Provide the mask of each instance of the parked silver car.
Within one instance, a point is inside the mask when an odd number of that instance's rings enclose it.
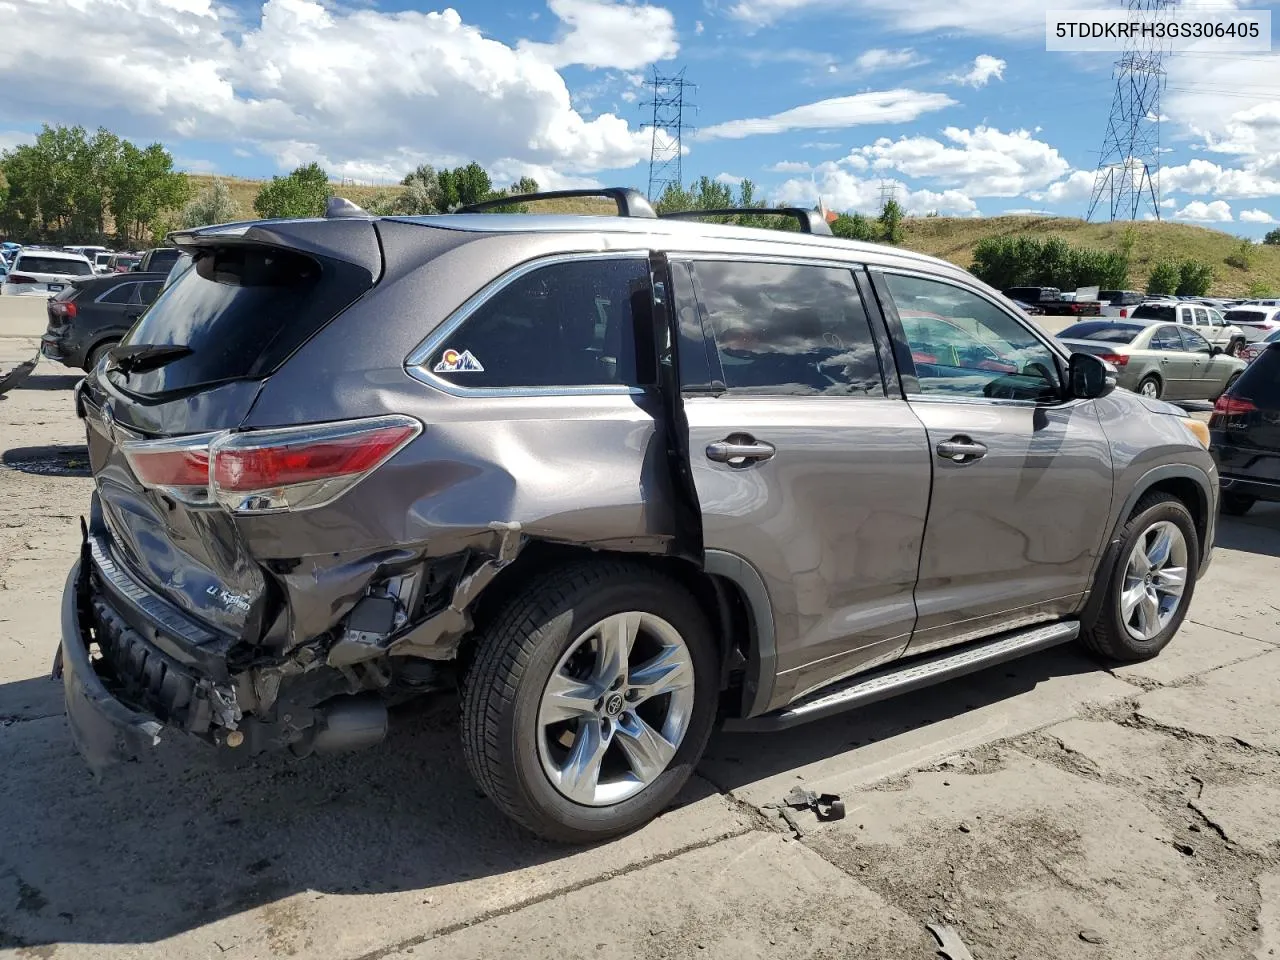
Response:
[[[1093,354],[1112,364],[1117,369],[1117,381],[1120,386],[1149,397],[1171,400],[1215,400],[1240,376],[1247,364],[1210,343],[1195,330],[1180,324],[1141,320],[1108,319],[1078,323],[1061,331],[1057,336],[1070,350]]]
[[[999,294],[953,264],[900,249],[834,239],[820,215],[792,210],[804,233],[660,219],[635,191],[611,190],[621,217],[452,214],[377,218],[339,203],[326,219],[229,224],[174,235],[192,261],[76,390],[94,478],[82,554],[66,580],[59,659],[72,738],[94,768],[148,752],[159,737],[185,732],[222,750],[315,752],[371,746],[387,731],[387,703],[460,691],[463,754],[478,783],[496,806],[538,835],[592,842],[635,828],[666,808],[697,765],[714,725],[779,730],[1075,639],[1108,660],[1155,657],[1177,632],[1211,553],[1219,492],[1206,426],[1162,401],[1116,390],[1108,366],[1090,353],[1072,354]]]

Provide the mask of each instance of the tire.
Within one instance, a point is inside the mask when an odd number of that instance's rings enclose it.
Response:
[[[555,842],[590,843],[620,835],[647,823],[670,804],[701,758],[713,726],[718,700],[718,654],[708,621],[696,600],[676,581],[646,567],[625,562],[603,561],[565,565],[535,580],[504,605],[479,638],[464,684],[461,723],[465,760],[478,785],[501,811],[535,834]],[[654,647],[654,637],[683,643],[685,653],[679,691],[629,705],[639,675],[632,660],[622,688],[605,688],[602,670],[604,644],[590,631],[623,613],[642,619],[632,655],[653,664],[645,650],[659,648],[664,656],[678,646]],[[687,724],[673,754],[648,781],[631,761],[643,738],[623,734],[641,713],[664,709]],[[576,749],[605,740],[595,779],[572,799],[574,783],[558,786],[555,776],[564,777]],[[572,704],[591,707],[590,698],[603,691],[593,709],[579,710],[572,720],[547,723],[548,685],[554,673],[574,684]],[[659,724],[658,714],[649,712],[644,720]],[[662,738],[663,752],[672,744]],[[621,768],[621,781],[611,778]]]
[[[1141,499],[1121,531],[1119,556],[1107,582],[1095,584],[1095,589],[1106,589],[1104,600],[1094,622],[1086,625],[1081,635],[1082,644],[1099,656],[1113,661],[1132,662],[1151,659],[1164,648],[1180,627],[1192,599],[1201,552],[1193,518],[1183,503],[1170,494],[1152,492]],[[1141,588],[1144,581],[1134,582],[1130,562],[1140,544],[1151,542],[1149,535],[1154,529],[1165,525],[1173,527],[1181,534],[1185,556],[1183,560],[1183,586],[1166,620],[1163,606],[1169,595],[1159,585],[1167,577],[1157,577],[1144,592],[1158,597],[1157,629],[1133,632],[1131,627],[1133,620],[1125,615],[1122,602],[1127,586],[1134,589]],[[1132,608],[1131,616],[1137,618],[1145,615],[1137,609],[1144,605],[1140,603]]]
[[[1224,394],[1230,391],[1240,378],[1242,373],[1236,372],[1229,378],[1222,391],[1211,399],[1215,401]]]
[[[87,357],[84,368],[87,373],[92,372],[96,367],[101,358],[111,349],[116,345],[118,341],[108,341],[99,344],[92,348]]]
[[[1220,502],[1221,512],[1231,516],[1242,516],[1249,512],[1256,502],[1256,497],[1242,494],[1222,493]]]
[[[1241,350],[1247,341],[1241,337],[1237,337],[1232,339],[1229,343],[1226,351],[1229,356],[1235,357],[1239,357]]]
[[[1161,398],[1163,391],[1163,384],[1159,377],[1152,375],[1148,375],[1141,380],[1135,389],[1136,393],[1157,399]]]

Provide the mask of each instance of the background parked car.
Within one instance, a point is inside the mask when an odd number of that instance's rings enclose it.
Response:
[[[1011,301],[1025,313],[1031,316],[1041,316],[1045,314],[1043,307],[1017,300]]]
[[[95,273],[100,274],[110,272],[109,263],[114,254],[108,251],[95,253],[93,260]]]
[[[1280,339],[1269,343],[1230,390],[1217,400],[1210,422],[1211,450],[1218,464],[1222,491],[1221,507],[1224,512],[1235,515],[1246,513],[1257,501],[1280,501]]]
[[[93,267],[89,260],[82,255],[60,251],[23,248],[0,289],[2,295],[33,296],[47,297],[66,289],[74,279],[93,275]]]
[[[1250,363],[1263,353],[1269,343],[1273,343],[1280,342],[1280,329],[1269,334],[1261,340],[1246,344],[1241,350],[1239,356]]]
[[[1098,297],[1102,304],[1101,315],[1106,316],[1121,316],[1122,308],[1131,308],[1140,304],[1148,297],[1140,291],[1130,290],[1100,290]]]
[[[1215,308],[1197,302],[1185,303],[1170,300],[1154,301],[1149,300],[1128,311],[1127,316],[1135,319],[1155,320],[1165,322],[1174,322],[1195,328],[1204,338],[1230,355],[1237,355],[1248,339],[1243,329],[1228,322],[1222,312]],[[1126,317],[1123,307],[1119,316]]]
[[[162,273],[131,273],[123,275],[116,274],[77,281],[48,302],[48,328],[41,341],[41,354],[67,366],[91,370],[103,354],[118,342],[161,291],[166,275]]]
[[[108,262],[108,272],[113,273],[129,272],[139,265],[142,258],[140,254],[125,254],[117,253],[110,256]]]
[[[1243,361],[1227,355],[1219,348],[1212,345],[1194,329],[1178,324],[1129,318],[1086,321],[1070,326],[1057,336],[1072,351],[1092,353],[1117,367],[1117,385],[1149,397],[1176,400],[1213,400],[1225,391],[1247,366]]]
[[[1264,338],[1269,334],[1280,329],[1280,308],[1260,306],[1240,306],[1227,311],[1224,315],[1225,320],[1241,329],[1249,342],[1255,342]]]
[[[133,269],[138,272],[167,272],[179,258],[181,252],[175,247],[159,247],[146,251],[141,257],[140,261]]]

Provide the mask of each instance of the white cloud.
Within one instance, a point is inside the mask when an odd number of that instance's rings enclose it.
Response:
[[[801,144],[801,149],[810,149],[824,151],[828,151],[840,149],[842,144],[836,142],[822,141],[814,141]]]
[[[674,57],[679,49],[672,12],[664,7],[597,0],[548,0],[548,6],[567,29],[557,41],[551,44],[522,41],[517,49],[534,55],[555,68],[575,64],[591,67],[608,67],[629,70]]]
[[[1275,149],[1280,139],[1280,105],[1276,93],[1276,77],[1280,67],[1280,50],[1269,54],[1259,52],[1239,57],[1183,54],[1168,60],[1168,90],[1162,101],[1162,108],[1175,122],[1203,140],[1206,150],[1252,158]]]
[[[715,182],[728,186],[733,187],[739,186],[743,181],[743,177],[737,176],[726,172],[722,172],[714,177]]]
[[[1192,201],[1174,214],[1175,218],[1188,220],[1208,222],[1224,222],[1233,220],[1230,205],[1223,200],[1216,200],[1208,203],[1201,201]]]
[[[1280,166],[1274,162],[1275,158],[1261,158],[1238,168],[1226,167],[1198,157],[1185,164],[1163,168],[1161,175],[1161,188],[1170,192],[1179,191],[1195,195],[1205,195],[1235,199],[1280,196]]]
[[[1240,221],[1244,222],[1266,224],[1277,223],[1276,219],[1269,213],[1260,209],[1255,208],[1240,211],[1239,216]]]
[[[871,48],[860,54],[854,61],[854,66],[857,71],[864,74],[895,69],[903,69],[924,64],[929,61],[911,48],[893,50],[881,48]]]
[[[1167,197],[1160,200],[1160,207],[1164,209],[1172,209],[1178,206],[1178,202],[1175,198]]]
[[[950,75],[948,79],[960,84],[979,88],[985,86],[993,79],[1003,80],[1003,74],[1007,64],[1005,60],[990,55],[983,54],[976,56],[970,68],[964,72]]]
[[[770,172],[783,173],[806,173],[813,169],[811,165],[805,162],[789,161],[780,161],[775,163],[767,168]]]
[[[439,164],[476,160],[489,168],[502,162],[532,164],[570,174],[630,166],[649,154],[648,136],[609,112],[589,120],[573,108],[564,79],[545,61],[551,46],[556,62],[598,63],[608,55],[638,66],[644,57],[674,51],[674,35],[664,29],[670,13],[655,7],[556,0],[552,7],[573,20],[560,43],[515,49],[483,35],[451,9],[428,13],[324,6],[315,0],[268,0],[249,24],[210,0],[186,0],[180,5],[162,0],[77,0],[60,5],[57,17],[33,16],[0,43],[0,76],[6,77],[8,104],[39,103],[40,117],[9,113],[18,122],[52,119],[125,129],[133,137],[195,138],[263,151],[285,166],[301,160],[323,160],[335,175],[365,176],[364,171],[384,171],[397,177],[421,161]],[[626,37],[626,53],[616,45],[625,24],[646,24],[651,28]]]
[[[697,20],[695,23],[695,35],[703,35],[705,28],[703,21]]]
[[[818,169],[813,179],[789,179],[774,192],[774,200],[787,205],[812,205],[821,196],[831,210],[875,214],[880,210],[881,179],[860,179],[835,163],[826,163]],[[913,190],[895,182],[896,197],[910,215],[920,215],[934,211],[944,214],[969,216],[978,215],[978,208],[972,198],[958,190],[933,191],[925,189]]]
[[[735,120],[713,125],[702,129],[700,139],[738,139],[759,134],[775,134],[798,129],[836,129],[865,124],[910,122],[925,113],[954,105],[955,101],[943,94],[898,89],[886,91],[878,91],[828,99],[790,109],[767,117]]]
[[[1092,171],[1079,170],[1073,172],[1063,179],[1053,183],[1043,190],[1028,193],[1029,199],[1038,202],[1057,204],[1068,204],[1086,201],[1091,197],[1096,174]]]
[[[1005,38],[1011,37],[1044,38],[1046,0],[1005,0],[999,4],[987,0],[915,0],[907,4],[898,0],[738,0],[729,9],[730,15],[753,27],[762,27],[804,10],[818,10],[829,16],[843,15],[861,19],[872,18],[894,29],[909,33],[942,33],[950,31]]]
[[[935,178],[945,185],[956,186],[973,196],[1016,196],[1051,183],[1068,172],[1071,167],[1055,148],[1034,138],[1027,130],[1006,132],[980,125],[972,130],[948,127],[942,133],[953,145],[923,136],[903,137],[895,141],[885,137],[852,153],[869,161],[874,170],[895,170],[908,176]]]

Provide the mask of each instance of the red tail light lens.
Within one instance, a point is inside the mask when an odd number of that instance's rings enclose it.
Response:
[[[1122,318],[1127,318],[1129,314],[1126,306],[1125,308],[1121,308],[1119,315]]]
[[[13,284],[35,284],[40,282],[35,277],[16,273],[10,273],[6,282]]]
[[[78,308],[74,302],[64,301],[51,301],[48,307],[49,313],[54,316],[62,317],[70,319],[76,317],[78,312]]]
[[[221,435],[213,445],[210,484],[213,497],[227,509],[241,514],[309,509],[330,503],[395,454],[422,431],[421,423],[409,417],[388,416],[339,423]]]
[[[1223,395],[1218,398],[1214,405],[1214,412],[1226,415],[1237,415],[1257,411],[1257,406],[1251,401],[1245,398]]]
[[[209,502],[209,445],[215,434],[204,434],[176,440],[148,441],[124,441],[120,445],[134,475],[144,487],[160,490],[186,503],[202,504]]]
[[[1120,367],[1126,366],[1129,361],[1129,355],[1111,353],[1100,354],[1099,358],[1115,366]]]

